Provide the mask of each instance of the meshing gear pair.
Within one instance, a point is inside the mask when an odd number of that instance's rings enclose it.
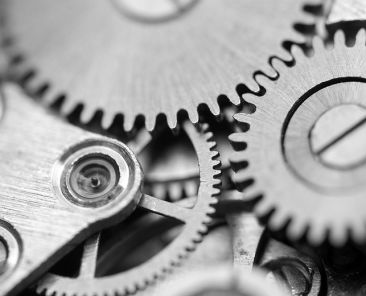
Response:
[[[349,238],[358,243],[363,243],[366,237],[365,186],[366,167],[365,163],[366,155],[366,41],[365,30],[358,31],[355,45],[346,46],[344,32],[338,31],[335,36],[333,48],[326,48],[321,38],[315,38],[313,42],[314,55],[308,58],[299,47],[293,46],[292,53],[295,65],[288,67],[281,60],[275,60],[272,65],[279,73],[279,78],[275,81],[271,81],[264,76],[258,77],[258,81],[267,90],[263,97],[247,94],[244,99],[256,106],[255,112],[251,114],[238,113],[234,116],[237,121],[246,125],[248,131],[231,134],[230,138],[236,151],[232,157],[233,166],[237,171],[235,177],[236,182],[248,197],[258,198],[255,211],[258,216],[268,216],[268,226],[274,230],[284,229],[291,239],[298,239],[305,235],[312,244],[319,244],[327,239],[335,245],[343,245]]]
[[[219,114],[218,98],[225,95],[232,103],[239,104],[240,98],[235,90],[237,83],[245,83],[255,91],[257,86],[252,77],[253,71],[269,69],[266,60],[272,55],[288,55],[281,45],[284,41],[304,42],[306,38],[292,28],[298,22],[312,24],[315,18],[304,11],[303,6],[313,1],[293,0],[270,1],[264,0],[157,0],[153,1],[135,0],[88,1],[84,0],[51,1],[47,0],[12,1],[2,0],[6,49],[13,61],[12,74],[22,79],[28,92],[43,96],[44,101],[50,104],[64,100],[61,111],[68,114],[81,103],[83,107],[81,119],[84,123],[88,122],[98,110],[103,112],[102,125],[107,129],[119,113],[124,117],[124,129],[131,130],[137,117],[144,118],[148,130],[152,130],[158,115],[166,116],[169,127],[176,127],[177,113],[182,110],[187,112],[191,122],[198,122],[197,108],[204,103],[215,116]],[[268,24],[264,31],[263,24]]]
[[[47,274],[37,285],[37,291],[46,295],[101,295],[130,294],[143,289],[149,284],[153,283],[160,277],[169,272],[187,256],[189,252],[195,249],[195,245],[201,241],[203,236],[207,231],[207,225],[211,220],[210,215],[214,213],[213,204],[217,202],[215,196],[221,192],[218,188],[220,183],[218,167],[220,163],[217,159],[218,153],[214,150],[215,144],[212,140],[212,133],[207,130],[207,124],[198,129],[191,123],[187,121],[181,126],[190,140],[195,150],[200,168],[200,183],[197,195],[177,203],[169,202],[144,194],[137,207],[169,218],[183,225],[178,235],[158,253],[146,261],[123,271],[117,271],[98,274],[99,265],[105,265],[109,252],[113,252],[113,246],[105,251],[104,257],[97,256],[103,233],[92,236],[85,242],[80,261],[80,267],[76,277],[62,275],[51,273]],[[123,227],[130,227],[124,221],[118,227],[120,234],[120,240],[126,239],[123,235]],[[118,237],[117,231],[112,234]],[[108,265],[114,264],[112,259]]]

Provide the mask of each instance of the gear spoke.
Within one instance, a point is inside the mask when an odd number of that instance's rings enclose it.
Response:
[[[179,220],[185,223],[192,215],[193,210],[177,205],[178,204],[168,202],[146,194],[144,194],[139,202],[139,206],[147,210],[161,215]]]
[[[90,238],[85,242],[81,261],[81,265],[79,273],[79,278],[94,278],[96,270],[97,260],[99,245],[100,237],[100,232]]]

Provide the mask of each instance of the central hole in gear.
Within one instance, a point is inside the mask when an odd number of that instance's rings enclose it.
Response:
[[[117,165],[112,159],[104,155],[94,155],[90,156],[87,156],[77,161],[71,170],[70,179],[70,188],[72,193],[86,199],[93,199],[102,197],[114,190],[118,183],[120,177]]]

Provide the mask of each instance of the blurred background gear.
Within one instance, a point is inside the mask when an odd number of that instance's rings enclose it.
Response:
[[[242,91],[248,87],[255,91],[257,86],[252,77],[253,73],[259,69],[263,71],[269,69],[267,61],[272,55],[289,57],[284,49],[287,40],[304,43],[305,37],[294,28],[312,28],[315,16],[304,10],[304,5],[313,3],[300,0],[288,0],[274,1],[258,0],[162,1],[155,2],[114,0],[110,1],[49,1],[45,0],[13,1],[3,0],[5,19],[4,23],[5,47],[12,61],[12,73],[22,81],[27,90],[34,95],[43,97],[44,101],[50,104],[61,100],[63,114],[69,114],[78,104],[82,104],[81,120],[87,123],[99,109],[103,112],[102,124],[106,128],[110,126],[117,114],[123,114],[124,128],[131,130],[136,118],[145,118],[147,130],[152,130],[158,115],[165,116],[170,127],[176,127],[177,113],[182,110],[187,112],[190,120],[195,124],[198,120],[197,108],[205,104],[213,114],[219,115],[218,99],[226,97],[234,104],[239,104]]]

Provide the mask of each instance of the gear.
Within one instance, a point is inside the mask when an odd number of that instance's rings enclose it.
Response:
[[[264,70],[269,69],[266,61],[272,54],[289,55],[280,44],[286,40],[301,42],[306,38],[292,27],[296,22],[313,23],[315,18],[303,10],[304,0],[284,0],[280,1],[252,0],[168,1],[159,1],[156,6],[148,1],[128,1],[124,0],[98,1],[73,0],[63,1],[31,0],[27,1],[5,1],[5,5],[6,23],[4,27],[8,42],[6,48],[13,60],[13,73],[22,78],[26,88],[31,94],[41,93],[48,104],[65,99],[61,111],[68,115],[76,106],[83,105],[81,120],[86,123],[99,110],[103,111],[103,127],[109,127],[118,113],[124,115],[124,128],[129,131],[138,117],[145,118],[146,127],[152,131],[158,115],[165,114],[170,127],[175,127],[179,110],[186,110],[192,123],[198,121],[197,107],[205,103],[214,115],[219,113],[218,98],[224,94],[237,105],[240,101],[234,82],[244,82],[255,91],[257,85],[252,78],[252,73],[258,69]],[[262,24],[268,24],[265,31]]]
[[[160,143],[151,152],[154,157],[152,162],[145,171],[145,185],[154,195],[174,201],[178,200],[185,196],[196,194],[199,184],[199,170],[194,149],[189,144],[189,140],[179,135],[170,139],[166,142]],[[209,123],[210,129],[213,133],[215,142],[217,143],[217,149],[220,155],[222,177],[222,190],[235,189],[232,183],[231,178],[232,172],[230,168],[229,157],[231,150],[230,144],[227,139],[230,133],[239,130],[232,117],[239,109],[231,105],[223,108],[220,119],[209,114],[204,117],[204,121]]]
[[[366,78],[365,31],[361,30],[357,36],[356,42],[352,47],[346,46],[344,32],[338,31],[335,36],[333,49],[326,49],[323,41],[317,37],[313,40],[313,56],[308,58],[298,46],[291,48],[295,66],[289,67],[278,59],[273,62],[273,66],[280,74],[277,80],[271,81],[264,76],[258,77],[258,82],[266,91],[262,98],[249,93],[243,98],[257,106],[253,114],[236,114],[234,119],[247,126],[247,131],[230,135],[230,139],[235,150],[231,159],[233,167],[236,171],[235,181],[248,197],[259,198],[255,208],[256,214],[261,217],[268,217],[267,222],[271,230],[284,230],[290,239],[295,240],[305,236],[311,244],[319,244],[326,240],[335,245],[342,245],[349,239],[359,243],[366,239],[365,223],[366,219],[363,209],[366,205],[364,182],[366,171],[365,161],[366,141],[365,129],[366,101]]]
[[[207,224],[211,221],[210,214],[214,213],[213,203],[217,200],[212,197],[220,193],[218,187],[220,183],[218,178],[220,171],[216,170],[220,163],[215,159],[219,154],[213,150],[215,145],[211,139],[213,134],[207,131],[207,126],[203,127],[202,131],[197,129],[187,121],[182,124],[195,149],[200,167],[200,187],[196,198],[190,207],[184,207],[173,203],[167,202],[145,194],[137,206],[151,212],[172,218],[183,223],[182,230],[175,239],[160,252],[145,263],[116,274],[97,277],[95,272],[99,241],[99,234],[93,237],[87,241],[84,247],[84,255],[78,276],[74,278],[52,274],[48,274],[38,285],[37,291],[49,295],[109,295],[133,293],[149,285],[180,262],[182,258],[187,257],[187,251],[194,249],[196,243],[200,241],[203,233],[207,232]]]

